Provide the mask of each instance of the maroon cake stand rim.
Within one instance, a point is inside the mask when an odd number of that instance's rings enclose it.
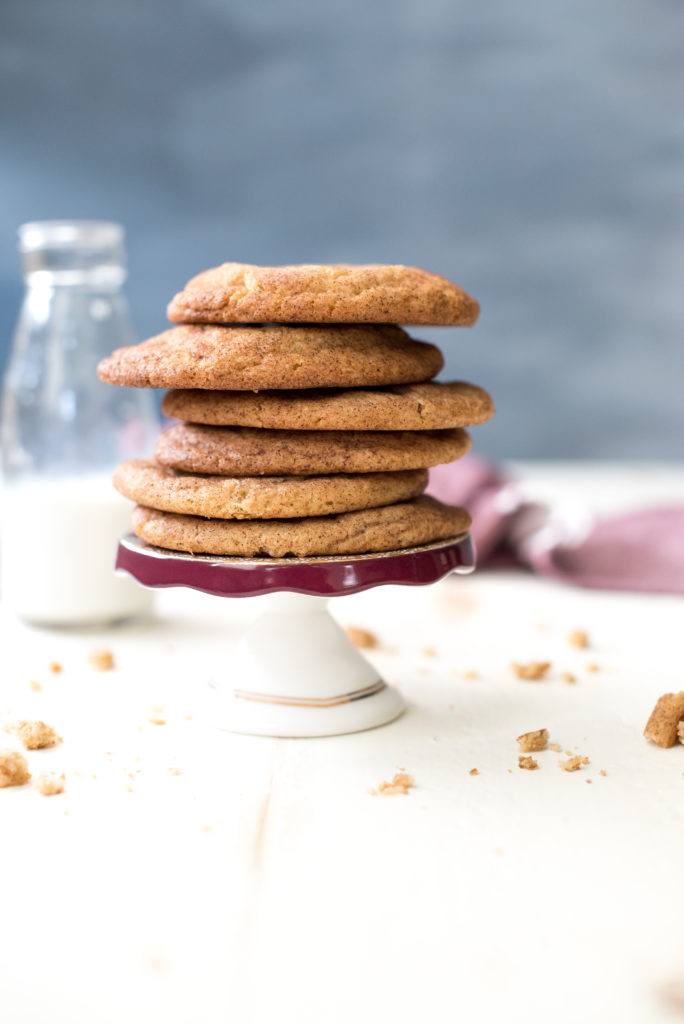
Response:
[[[428,545],[382,553],[304,558],[240,558],[185,554],[151,546],[129,532],[120,539],[115,566],[116,570],[130,575],[143,585],[151,588],[186,587],[216,596],[231,597],[254,597],[282,591],[322,597],[349,595],[382,585],[420,586],[434,583],[453,572],[468,574],[475,568],[474,546],[469,533]]]

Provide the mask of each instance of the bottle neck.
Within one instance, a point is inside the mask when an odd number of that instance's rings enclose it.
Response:
[[[100,290],[114,290],[120,288],[126,277],[123,233],[119,225],[94,222],[39,222],[23,225],[20,231],[20,249],[25,283],[30,287],[76,287]]]

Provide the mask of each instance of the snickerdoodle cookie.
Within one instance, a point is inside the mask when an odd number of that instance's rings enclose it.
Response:
[[[132,519],[133,529],[140,538],[155,546],[183,552],[246,557],[264,556],[279,557],[293,556],[298,557],[356,554],[399,550],[458,536],[470,527],[470,516],[463,509],[444,505],[430,497],[423,496],[411,501],[337,515],[289,520],[246,521],[215,520],[160,511],[140,506],[134,510]]]
[[[302,265],[265,267],[233,263],[226,263],[194,276],[169,304],[167,314],[172,322],[259,323],[368,323],[467,326],[474,324],[479,314],[479,304],[459,287],[442,277],[417,268],[400,265]]]
[[[463,429],[436,431],[305,431],[267,430],[245,427],[215,427],[184,423],[173,426],[160,435],[153,454],[159,464],[185,472],[234,476],[296,475],[375,472],[420,469],[455,460],[465,455],[470,446],[470,438]]]
[[[172,390],[164,397],[162,408],[166,416],[192,422],[213,425],[239,425],[261,428],[295,430],[438,430],[479,424],[488,420],[494,413],[493,403],[488,393],[477,385],[461,382],[430,382],[385,388],[342,390],[263,391],[256,394],[242,391]]]
[[[428,380],[441,370],[444,358],[436,346],[411,339],[400,327],[364,325],[306,326],[227,326],[198,324],[175,327],[138,345],[119,349],[99,363],[98,374],[105,383],[136,387],[248,390],[335,387],[356,387],[410,383]]]
[[[320,516],[385,505],[407,500],[421,494],[427,484],[427,470],[416,470],[390,473],[346,474],[311,476],[296,476],[230,477],[179,473],[151,461],[136,459],[119,464],[113,475],[114,486],[125,496],[144,506],[170,512],[226,519],[260,519]]]

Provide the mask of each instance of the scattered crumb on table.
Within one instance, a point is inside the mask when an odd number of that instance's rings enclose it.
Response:
[[[555,752],[559,753],[563,751],[562,750],[561,744],[557,743],[549,743],[548,745],[548,749]]]
[[[530,756],[522,755],[518,757],[518,765],[520,769],[529,770],[533,770],[538,769],[539,766],[537,760]]]
[[[569,672],[564,672],[560,675],[563,682],[570,683],[576,683],[576,676]]]
[[[149,954],[145,959],[146,968],[151,972],[164,972],[169,966],[169,959],[163,954]]]
[[[113,669],[115,665],[114,658],[112,651],[107,648],[102,648],[91,651],[87,659],[90,666],[99,671],[107,671]]]
[[[479,679],[480,674],[477,670],[472,669],[462,672],[462,678],[471,680]]]
[[[607,772],[603,769],[602,768],[599,772],[599,775],[605,777],[607,776]]]
[[[587,648],[589,644],[588,634],[583,630],[573,630],[568,637],[568,642],[573,646],[580,648]]]
[[[591,784],[592,782],[592,780],[591,779],[587,779],[585,780],[587,784]]]
[[[62,742],[62,738],[53,727],[42,721],[17,720],[3,727],[5,732],[12,734],[18,737],[26,749],[33,750],[42,749],[54,746]]]
[[[559,766],[565,771],[572,772],[579,770],[584,765],[589,764],[589,758],[578,755],[568,757],[568,760],[559,762]]]
[[[519,752],[526,753],[541,751],[545,749],[548,743],[549,734],[547,728],[543,728],[522,734],[517,738]]]
[[[359,627],[349,626],[345,630],[348,637],[351,641],[353,645],[359,648],[373,649],[378,646],[378,640],[375,634]]]
[[[49,796],[61,794],[65,788],[65,774],[58,775],[52,772],[43,772],[34,780],[34,786],[43,796]]]
[[[182,773],[179,769],[172,767],[171,767],[167,769],[170,775],[174,776],[178,776],[182,774]]]
[[[157,726],[166,725],[166,719],[158,715],[153,715],[148,718],[148,722]]]
[[[435,657],[437,653],[435,648],[430,646],[425,646],[422,651],[423,656],[432,658]]]
[[[590,673],[596,673],[600,671],[600,667],[598,663],[594,662],[589,662],[585,667],[586,671]]]
[[[390,782],[382,781],[378,786],[368,791],[372,795],[392,795],[399,794],[406,795],[411,788],[415,786],[415,781],[413,776],[405,772],[396,772]]]
[[[63,666],[58,662],[53,660],[48,663],[48,670],[55,674],[60,674],[63,670]]]
[[[0,753],[0,788],[4,788],[24,785],[31,777],[27,760],[22,754],[17,751],[11,750],[2,750]]]
[[[667,693],[659,697],[644,729],[644,736],[660,747],[667,748],[671,747],[677,742],[679,722],[684,718],[684,690],[677,693]]]
[[[43,691],[43,686],[39,681],[35,680],[31,680],[29,683],[29,689],[35,692]]]
[[[529,680],[538,680],[544,678],[546,674],[551,666],[550,662],[533,661],[524,664],[513,662],[511,668],[515,676],[520,679]]]
[[[475,768],[473,768],[469,771],[469,775],[472,776],[479,775],[479,769]]]

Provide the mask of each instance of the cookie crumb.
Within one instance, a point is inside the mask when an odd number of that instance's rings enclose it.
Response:
[[[155,725],[160,726],[167,724],[166,719],[158,715],[153,715],[148,718],[148,722]]]
[[[463,672],[461,676],[465,679],[474,680],[480,678],[480,673],[475,670],[471,669]]]
[[[360,627],[348,626],[345,631],[348,637],[354,646],[358,648],[371,649],[377,648],[378,644],[377,636],[373,633]]]
[[[538,769],[538,762],[533,757],[529,756],[524,756],[520,755],[518,759],[518,768],[526,770],[533,770]]]
[[[164,971],[168,968],[169,964],[168,958],[162,954],[149,954],[145,960],[147,969],[152,972],[160,972]]]
[[[605,777],[607,776],[607,772],[604,770],[602,768],[599,772],[599,775],[603,777]]]
[[[29,683],[29,689],[35,692],[39,692],[43,690],[43,686],[39,681],[35,680],[31,680]]]
[[[173,767],[171,767],[167,769],[170,775],[175,776],[179,776],[183,773],[178,769]]]
[[[592,780],[591,779],[587,779],[585,780],[587,784],[591,784],[592,782]]]
[[[560,675],[563,682],[570,683],[576,683],[576,676],[569,672],[565,672]]]
[[[4,727],[4,731],[18,737],[26,749],[33,750],[48,748],[56,745],[62,742],[62,738],[54,728],[41,721],[33,721],[19,720]]]
[[[115,664],[112,651],[106,648],[92,650],[88,656],[88,664],[97,671],[107,671],[113,669]]]
[[[369,790],[370,795],[391,795],[400,794],[404,795],[408,794],[409,789],[415,786],[415,781],[413,776],[405,772],[396,772],[390,782],[384,781],[379,784],[376,788]]]
[[[587,648],[589,644],[588,634],[583,630],[573,630],[568,637],[568,642],[573,646],[580,648]]]
[[[437,653],[435,647],[428,646],[423,648],[422,652],[423,656],[432,658],[436,657]]]
[[[479,771],[477,768],[473,768],[469,771],[469,775],[472,776],[479,775]]]
[[[11,750],[2,750],[0,753],[0,788],[4,788],[24,785],[31,777],[27,760],[22,754],[17,751]]]
[[[522,664],[513,662],[511,668],[515,676],[520,679],[529,680],[536,680],[543,679],[551,666],[551,662],[545,662],[534,661]]]
[[[562,752],[562,748],[561,744],[557,743],[548,743],[548,749],[558,753]]]
[[[58,662],[53,660],[48,663],[48,669],[51,673],[56,674],[60,674],[63,670],[63,666]]]
[[[559,762],[559,766],[565,771],[572,772],[579,770],[584,765],[589,764],[589,758],[578,755],[568,757],[568,760]]]
[[[35,779],[34,786],[43,796],[49,796],[61,794],[65,788],[65,774],[57,775],[51,772],[43,772]]]
[[[585,667],[586,671],[590,673],[596,673],[600,671],[600,665],[595,662],[590,662]]]
[[[677,741],[679,723],[684,717],[684,690],[676,694],[668,693],[661,696],[657,701],[644,730],[644,736],[657,745],[664,748],[672,747]]]
[[[549,734],[547,728],[543,728],[522,734],[517,738],[519,752],[526,753],[541,751],[545,749],[548,742]]]

